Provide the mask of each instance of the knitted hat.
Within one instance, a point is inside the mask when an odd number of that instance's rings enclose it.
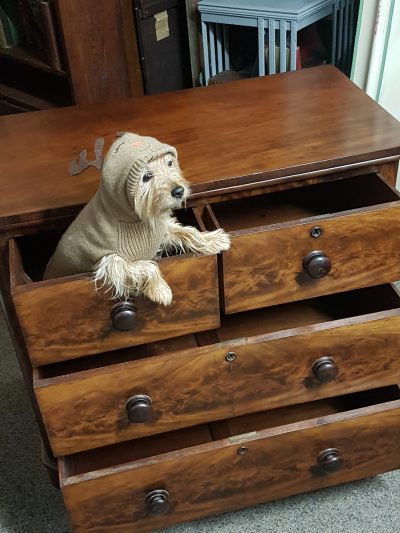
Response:
[[[103,193],[117,201],[120,207],[125,200],[128,204],[129,211],[134,207],[132,201],[136,192],[138,182],[145,170],[148,163],[168,153],[175,158],[177,158],[177,152],[175,148],[166,144],[159,142],[156,138],[142,136],[132,133],[125,133],[115,141],[110,148],[105,159],[102,171],[101,189]]]

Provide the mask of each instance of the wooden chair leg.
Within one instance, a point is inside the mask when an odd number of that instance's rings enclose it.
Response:
[[[204,70],[204,85],[208,85],[210,76],[209,54],[208,41],[208,30],[207,25],[208,24],[203,21],[202,22],[202,32],[203,48]]]
[[[291,22],[290,33],[290,70],[292,71],[296,70],[297,66],[296,61],[297,63],[297,38],[298,26],[296,22]]]
[[[260,18],[258,20],[258,46],[259,72],[259,76],[265,76],[265,24],[264,19]]]

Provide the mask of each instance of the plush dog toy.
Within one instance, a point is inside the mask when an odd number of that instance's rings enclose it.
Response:
[[[162,276],[155,259],[159,252],[171,250],[186,251],[210,255],[229,249],[230,243],[229,236],[221,229],[209,232],[201,232],[193,227],[181,225],[172,215],[172,210],[183,205],[190,192],[189,185],[183,177],[179,166],[176,149],[152,138],[124,132],[112,145],[104,161],[99,189],[62,236],[45,272],[45,279],[93,271],[96,284],[111,290],[114,298],[124,299],[141,294],[158,304],[169,305],[172,300],[172,291]]]

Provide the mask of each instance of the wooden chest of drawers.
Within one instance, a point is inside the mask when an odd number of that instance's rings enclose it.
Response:
[[[46,464],[56,471],[74,532],[107,532],[150,531],[167,525],[370,476],[400,467],[400,295],[393,283],[400,278],[400,196],[394,187],[400,150],[400,125],[333,67],[320,67],[293,73],[91,107],[67,109],[0,118],[0,229],[2,302],[42,436]],[[127,332],[119,330],[119,307],[106,293],[95,292],[88,273],[43,282],[43,271],[60,235],[97,187],[98,176],[94,170],[73,178],[67,175],[67,163],[81,148],[91,146],[95,138],[103,135],[108,143],[121,130],[153,135],[177,147],[183,169],[194,190],[190,205],[177,217],[203,231],[222,227],[231,234],[232,248],[218,257],[183,255],[160,259],[160,269],[174,291],[173,305],[164,309],[144,299],[135,299],[135,326]]]

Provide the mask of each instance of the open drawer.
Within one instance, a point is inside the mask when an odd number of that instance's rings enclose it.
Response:
[[[139,440],[66,457],[59,459],[61,491],[75,532],[94,531],[116,533],[130,531],[150,531],[171,524],[231,510],[290,495],[374,475],[400,467],[400,394],[397,385],[386,388],[264,412]]]
[[[54,250],[61,233],[31,235],[9,240],[11,288],[12,297],[33,366],[38,366],[50,363],[159,340],[219,326],[219,306],[217,276],[217,262],[215,256],[196,256],[188,254],[160,259],[159,264],[162,274],[171,287],[174,295],[172,305],[165,307],[155,304],[144,298],[136,298],[134,302],[136,309],[130,310],[129,323],[124,322],[120,307],[115,307],[116,302],[110,298],[110,293],[96,289],[88,274],[76,275],[41,282],[45,267]],[[182,222],[204,228],[192,209],[184,213],[178,213],[178,217]]]
[[[54,454],[59,456],[239,415],[390,384],[400,380],[400,296],[390,284],[232,315],[223,316],[220,329],[118,351],[38,368],[34,373],[34,389]]]
[[[232,235],[231,249],[222,255],[224,309],[227,314],[367,286],[396,281],[400,276],[400,196],[378,174],[369,174],[272,193],[267,195],[212,204],[204,211],[204,219],[208,228],[222,227]]]

